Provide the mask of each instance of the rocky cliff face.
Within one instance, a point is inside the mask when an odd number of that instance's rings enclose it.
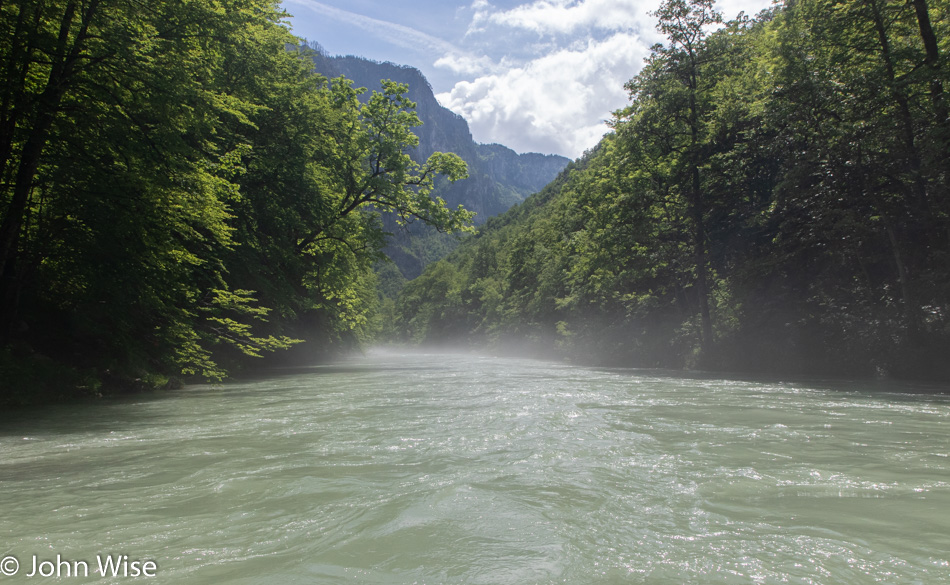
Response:
[[[420,71],[411,67],[372,61],[355,56],[329,57],[316,47],[314,62],[318,72],[330,78],[342,75],[352,80],[355,87],[364,87],[371,91],[379,89],[381,80],[388,79],[409,85],[408,97],[417,104],[417,112],[423,124],[414,130],[421,142],[412,156],[421,163],[435,151],[456,153],[468,164],[469,178],[454,184],[441,186],[436,193],[451,207],[461,205],[477,213],[475,224],[482,224],[490,217],[501,213],[547,185],[570,161],[565,157],[533,153],[519,154],[500,144],[478,144],[473,139],[467,123],[463,118],[439,104],[429,83]],[[439,258],[454,248],[451,238],[414,226],[407,231],[391,229],[395,234],[387,248],[387,253],[407,278],[415,278],[427,263]]]

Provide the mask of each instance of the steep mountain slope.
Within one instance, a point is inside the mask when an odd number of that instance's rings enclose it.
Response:
[[[328,57],[317,44],[312,44],[317,72],[331,78],[342,75],[352,80],[355,87],[364,87],[371,91],[380,87],[380,80],[388,79],[409,85],[409,99],[417,104],[417,113],[424,124],[415,130],[421,142],[412,157],[421,162],[436,151],[457,153],[468,165],[469,178],[454,184],[441,185],[435,194],[443,198],[451,208],[460,204],[477,213],[476,225],[483,224],[488,218],[502,213],[544,187],[568,164],[569,160],[561,156],[532,153],[519,154],[500,144],[478,144],[473,139],[467,123],[462,117],[440,105],[425,77],[415,68],[388,63],[380,63],[354,56]],[[394,222],[387,225],[394,235],[387,248],[387,253],[405,277],[412,278],[419,275],[427,264],[442,257],[456,247],[455,238],[436,233],[421,226],[412,226],[407,230],[398,228]]]

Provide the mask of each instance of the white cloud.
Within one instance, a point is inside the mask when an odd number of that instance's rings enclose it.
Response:
[[[436,67],[446,68],[456,74],[465,76],[482,74],[491,71],[495,68],[493,61],[487,56],[476,57],[471,55],[466,55],[455,53],[449,53],[435,61],[433,65]]]
[[[663,41],[649,12],[656,9],[661,0],[505,0],[506,9],[493,5],[490,0],[467,0],[468,4],[456,11],[456,19],[470,18],[466,34],[453,43],[405,26],[327,5],[338,0],[283,0],[284,4],[298,5],[336,22],[358,27],[373,37],[410,50],[418,62],[427,58],[446,84],[456,84],[437,96],[441,103],[466,118],[478,142],[498,142],[520,151],[556,152],[573,158],[594,145],[608,129],[604,123],[613,111],[629,103],[623,84],[639,72],[652,44]],[[727,20],[743,8],[751,15],[771,0],[718,0]]]
[[[660,0],[536,0],[501,12],[485,0],[476,0],[472,6],[475,14],[470,32],[483,32],[489,23],[532,32],[540,35],[569,34],[591,29],[599,29],[607,31],[637,31],[645,35],[652,35],[656,20],[648,14],[657,9]],[[769,5],[770,0],[718,0],[717,5],[727,20],[733,18],[742,10],[751,16]]]
[[[476,13],[473,23],[475,30],[483,30],[484,24],[489,23],[527,30],[540,34],[570,34],[580,30],[595,28],[611,31],[635,31],[645,22],[649,22],[648,12],[655,8],[655,0],[539,0],[505,11],[494,11],[492,6],[480,0],[473,5]]]
[[[745,12],[746,15],[752,17],[762,10],[770,7],[772,3],[768,0],[717,0],[716,6],[722,13],[725,20],[733,19],[741,12]]]
[[[600,41],[591,39],[571,48],[562,49],[500,72],[457,83],[453,89],[437,96],[442,104],[467,118],[476,140],[483,142],[499,142],[521,152],[535,151],[577,157],[585,150],[595,145],[607,130],[604,122],[614,110],[627,104],[627,94],[622,85],[639,71],[649,48],[632,32],[620,32]]]
[[[484,58],[477,59],[446,56],[437,63],[460,74],[474,77],[456,84],[452,89],[437,96],[441,103],[466,118],[476,139],[482,142],[499,142],[519,151],[556,152],[573,158],[594,145],[608,129],[604,122],[613,111],[629,103],[623,84],[639,72],[652,44],[665,40],[656,30],[656,19],[648,14],[658,7],[660,0],[530,0],[505,11],[485,0],[474,0],[469,7],[471,22],[464,40],[470,47],[480,46],[485,53],[496,57],[493,65]],[[725,19],[731,19],[742,9],[752,16],[771,0],[719,0]]]

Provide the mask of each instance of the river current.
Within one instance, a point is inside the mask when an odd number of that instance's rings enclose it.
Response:
[[[353,584],[872,584],[950,584],[950,397],[938,388],[878,382],[756,380],[638,370],[599,369],[528,360],[472,356],[375,352],[337,364],[275,373],[266,378],[3,415],[0,424],[0,566],[0,583]],[[98,575],[96,559],[108,555],[155,564],[155,578]],[[52,577],[28,576],[37,561],[42,575],[58,570]]]

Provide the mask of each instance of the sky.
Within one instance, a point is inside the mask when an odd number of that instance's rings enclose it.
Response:
[[[289,21],[295,35],[320,43],[329,55],[352,55],[416,67],[427,77],[442,105],[465,117],[477,142],[502,144],[518,152],[538,152],[576,158],[595,145],[608,130],[605,123],[613,112],[629,103],[624,84],[639,72],[652,44],[664,41],[655,28],[656,21],[649,13],[656,8],[660,0],[282,0],[282,7],[293,16]],[[725,19],[734,18],[741,10],[750,16],[771,5],[771,0],[717,0]]]

